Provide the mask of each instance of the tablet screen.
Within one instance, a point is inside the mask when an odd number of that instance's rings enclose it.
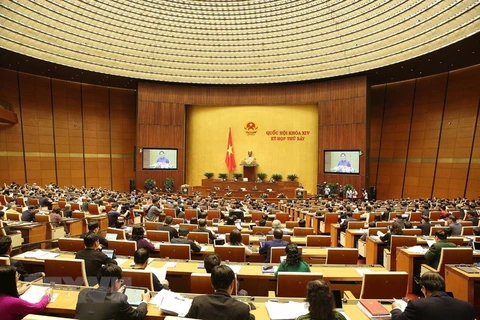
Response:
[[[124,294],[127,296],[127,300],[130,305],[138,306],[141,303],[142,299],[142,294],[146,292],[147,290],[146,288],[134,287],[126,287]]]

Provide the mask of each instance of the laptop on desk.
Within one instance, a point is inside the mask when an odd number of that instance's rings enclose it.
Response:
[[[113,258],[115,255],[115,250],[113,249],[102,249],[102,251],[108,258],[113,259]]]
[[[473,243],[473,247],[474,253],[476,253],[480,254],[480,241],[476,241],[474,242]]]
[[[117,238],[117,234],[115,233],[107,233],[105,237],[106,240],[116,240]]]

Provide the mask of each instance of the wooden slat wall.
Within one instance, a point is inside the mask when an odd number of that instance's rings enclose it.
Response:
[[[477,197],[480,193],[480,146],[478,129],[479,118],[480,82],[479,76],[480,66],[479,65],[443,74],[396,83],[384,85],[374,86],[371,91],[372,128],[371,135],[372,157],[369,164],[372,173],[378,165],[378,175],[371,174],[369,184],[377,186],[377,199],[405,197]],[[376,136],[379,131],[381,136],[380,149],[380,158],[375,158],[375,145],[379,144]],[[383,121],[379,121],[378,115],[372,114],[383,110],[384,114]]]
[[[135,91],[93,86],[21,73],[0,68],[0,77],[1,81],[0,96],[11,104],[19,117],[19,125],[0,125],[0,183],[9,183],[13,181],[21,184],[26,182],[44,185],[52,182],[62,185],[103,187],[116,190],[129,191],[129,180],[134,178],[133,159],[136,126],[135,111],[136,96]]]
[[[185,180],[185,128],[186,124],[185,109],[190,105],[261,105],[317,103],[319,112],[319,168],[318,181],[338,182],[342,184],[351,183],[358,188],[365,187],[366,157],[362,157],[360,163],[360,175],[351,175],[323,174],[323,149],[360,149],[366,153],[366,99],[367,86],[365,77],[352,77],[354,78],[314,83],[253,86],[235,86],[231,87],[213,86],[197,86],[169,84],[140,83],[138,91],[138,110],[136,178],[137,188],[143,188],[144,179],[153,178],[161,188],[166,177],[174,178],[176,190]],[[143,147],[170,147],[179,149],[179,170],[173,171],[154,171],[141,169],[142,161],[140,150]]]

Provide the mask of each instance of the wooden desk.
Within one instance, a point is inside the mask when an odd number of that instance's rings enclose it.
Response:
[[[397,254],[397,271],[404,271],[408,273],[408,280],[407,293],[412,293],[413,289],[413,285],[415,273],[416,271],[418,276],[421,268],[421,264],[427,263],[424,256],[424,253],[419,253],[410,251],[407,249],[398,249]],[[480,261],[480,253],[473,253],[473,261],[476,262]]]
[[[62,220],[68,225],[68,229],[71,236],[78,236],[85,232],[83,230],[83,224],[84,222],[80,219],[70,218],[66,218]]]
[[[41,223],[16,221],[17,222],[9,222],[8,225],[9,228],[15,230],[20,230],[22,234],[22,238],[24,239],[24,244],[31,244],[41,242],[40,247],[45,249],[46,232],[47,228],[45,224]]]
[[[297,237],[291,236],[291,242],[299,246],[306,246],[306,237]],[[260,243],[259,236],[255,235],[250,235],[250,244],[255,245],[259,245]]]
[[[331,247],[338,247],[339,232],[340,226],[338,223],[336,224],[332,224],[331,227]]]
[[[470,274],[463,271],[457,268],[453,265],[445,265],[445,275],[446,291],[452,292],[455,298],[470,302],[475,308],[476,318],[479,319],[480,317],[480,273],[474,274]],[[480,272],[480,269],[477,270]]]
[[[54,301],[49,303],[43,313],[44,314],[54,314],[67,317],[73,317],[75,314],[75,310],[79,292],[86,287],[62,286],[55,286],[53,290],[58,296]],[[361,320],[368,320],[368,317],[365,315],[358,309],[357,304],[358,300],[352,299],[343,304],[344,311],[350,319]],[[257,309],[250,312],[255,316],[257,320],[266,320],[270,319],[265,304],[269,299],[268,297],[254,297],[253,303],[254,303]],[[162,313],[157,307],[156,305],[148,304],[147,314],[145,319],[164,319],[167,315]],[[297,298],[276,298],[280,302],[286,302],[290,301],[303,302],[305,299]],[[249,302],[251,297],[243,297],[237,296],[236,299],[243,302]],[[198,295],[192,294],[184,294],[185,297],[193,298]],[[390,305],[385,305],[386,309],[390,309]]]
[[[384,248],[386,248],[386,243],[383,242],[379,240],[375,240],[369,236],[366,239],[366,264],[378,264],[380,260],[380,257],[382,257]]]
[[[348,248],[356,248],[357,246],[357,242],[358,240],[366,231],[362,229],[349,229],[345,230],[345,247]]]

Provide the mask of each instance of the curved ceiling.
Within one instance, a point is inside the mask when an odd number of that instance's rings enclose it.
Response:
[[[75,68],[124,77],[160,81],[206,84],[251,84],[305,81],[359,73],[405,61],[437,50],[475,34],[480,28],[479,1],[405,0],[388,1],[384,0],[357,1],[283,0],[208,1],[188,0],[64,0],[20,1],[1,1],[0,6],[2,25],[0,36],[2,48],[39,59]]]

